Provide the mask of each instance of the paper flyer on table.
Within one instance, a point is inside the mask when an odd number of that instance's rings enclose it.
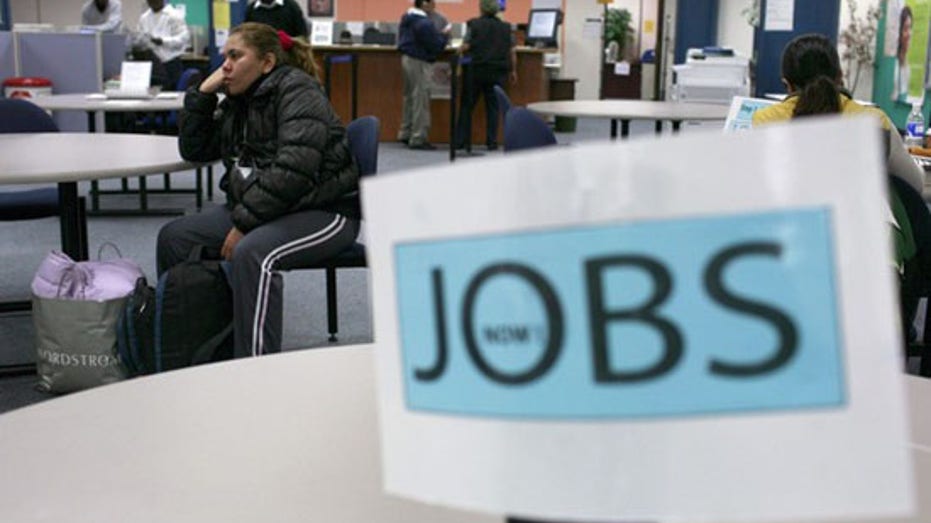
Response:
[[[734,96],[724,126],[724,132],[730,132],[748,130],[752,129],[752,119],[753,113],[760,109],[778,103],[774,100]]]
[[[596,521],[766,521],[909,515],[914,509],[896,299],[889,267],[890,247],[882,198],[886,186],[875,125],[871,119],[835,118],[726,135],[697,133],[668,139],[551,148],[498,158],[486,158],[366,180],[362,188],[372,289],[385,491],[427,502],[523,517]]]

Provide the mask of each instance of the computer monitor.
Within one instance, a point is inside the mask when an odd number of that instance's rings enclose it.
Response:
[[[557,9],[531,9],[529,13],[529,17],[525,42],[527,46],[544,47],[557,47],[557,32],[558,26],[561,21],[561,12]]]

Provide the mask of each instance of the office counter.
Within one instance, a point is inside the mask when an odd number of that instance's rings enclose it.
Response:
[[[381,141],[391,141],[396,139],[401,122],[403,87],[400,52],[394,46],[352,45],[317,47],[313,50],[316,58],[321,67],[326,56],[355,54],[358,61],[358,115],[375,115],[381,119]],[[517,47],[518,84],[505,86],[514,105],[522,105],[548,99],[548,78],[543,65],[544,52],[549,50]],[[351,68],[349,64],[333,64],[331,74],[331,100],[338,113],[346,124],[351,120]],[[431,105],[431,127],[429,141],[437,143],[449,142],[450,112],[448,96],[440,99],[435,92]],[[473,115],[472,144],[485,144],[485,119],[483,102],[479,102]],[[455,51],[447,49],[438,61],[448,63]],[[499,142],[504,138],[499,128]]]

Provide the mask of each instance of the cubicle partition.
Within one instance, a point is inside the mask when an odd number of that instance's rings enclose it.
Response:
[[[120,75],[121,65],[126,58],[128,50],[127,35],[119,34],[106,33],[101,34],[102,40],[102,47],[101,52],[103,80]]]
[[[36,76],[48,78],[53,84],[53,92],[57,94],[101,92],[104,78],[119,74],[120,65],[126,53],[125,36],[75,33],[12,33],[17,40],[20,66],[20,76]],[[80,112],[60,111],[54,117],[61,131],[88,131],[87,117]]]

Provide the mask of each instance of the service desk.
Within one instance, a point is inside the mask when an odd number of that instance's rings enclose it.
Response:
[[[322,65],[327,56],[355,54],[357,60],[358,116],[373,115],[381,119],[381,141],[392,141],[396,139],[401,122],[402,111],[403,83],[400,52],[393,46],[363,45],[316,46],[314,51],[317,61]],[[518,84],[505,86],[513,104],[523,106],[531,103],[548,99],[548,79],[543,63],[544,49],[517,47]],[[351,120],[351,67],[347,64],[334,64],[331,71],[331,101],[345,124]],[[429,141],[437,143],[449,143],[450,113],[449,100],[434,97],[431,106],[431,127]],[[482,101],[473,115],[472,143],[484,143],[485,116]],[[438,62],[448,62],[455,51],[451,49],[443,53]],[[499,129],[499,140],[503,139]]]

